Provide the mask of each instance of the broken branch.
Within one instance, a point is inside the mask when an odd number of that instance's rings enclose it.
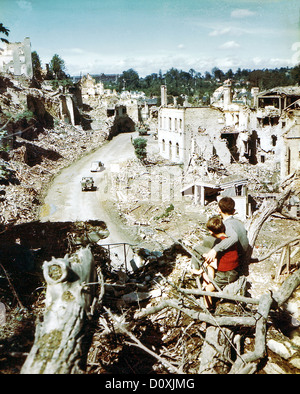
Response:
[[[174,299],[170,300],[165,300],[153,307],[146,308],[140,311],[135,314],[135,318],[140,318],[145,317],[151,314],[154,314],[166,308],[174,308],[181,311],[193,319],[198,321],[202,321],[215,326],[239,326],[252,327],[256,325],[256,320],[254,317],[246,316],[212,316],[207,313],[194,310],[187,307],[182,306],[181,302]]]
[[[300,284],[300,269],[299,269],[285,280],[280,289],[275,294],[266,294],[261,297],[257,315],[258,318],[256,326],[255,339],[255,348],[253,352],[250,352],[243,356],[243,361],[250,365],[247,367],[249,372],[253,373],[256,369],[253,363],[257,363],[260,359],[264,357],[266,350],[266,334],[267,330],[266,325],[270,309],[273,307],[279,306],[286,302],[293,292]],[[241,373],[245,373],[245,367],[241,365],[241,360],[237,359],[230,372],[234,374]]]
[[[173,373],[180,373],[177,368],[176,368],[169,362],[149,349],[145,346],[130,332],[123,326],[125,325],[120,324],[117,319],[115,319],[113,315],[109,309],[105,308],[104,308],[119,330],[132,339],[135,343],[127,342],[126,343],[131,346],[135,346],[141,349],[149,354],[153,357],[154,357],[164,365]]]
[[[198,295],[205,296],[215,297],[217,298],[229,300],[241,302],[253,304],[259,304],[259,300],[248,297],[241,296],[237,295],[231,295],[227,293],[221,292],[212,292],[204,291],[196,289],[184,289],[180,289],[183,293],[188,294]]]
[[[2,264],[0,264],[0,266],[2,269],[5,275],[11,289],[13,293],[16,298],[19,305],[20,309],[25,309],[25,308],[20,300],[16,291],[9,277],[9,276],[6,271]]]
[[[266,294],[261,297],[260,302],[257,314],[258,319],[257,321],[255,335],[255,348],[253,352],[249,352],[237,359],[232,368],[229,374],[238,374],[245,370],[245,364],[256,362],[265,356],[266,348],[266,334],[267,330],[266,325],[270,309],[273,301],[271,295],[272,294]],[[254,370],[251,364],[251,368],[252,374]]]
[[[298,236],[296,237],[284,242],[284,243],[280,245],[264,256],[260,258],[258,258],[258,262],[260,262],[265,260],[275,253],[279,250],[283,248],[288,245],[297,241],[300,241],[300,237]]]

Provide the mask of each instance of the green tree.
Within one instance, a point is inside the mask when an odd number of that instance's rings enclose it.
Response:
[[[228,79],[233,79],[234,75],[233,71],[231,70],[233,69],[229,69],[225,74],[225,78]]]
[[[212,76],[211,75],[207,70],[205,73],[205,80],[211,80]]]
[[[40,58],[36,51],[33,51],[32,54],[32,58],[33,74],[36,79],[40,80],[42,79],[42,75],[41,70],[42,69],[41,64]]]
[[[155,73],[150,74],[152,75],[148,75],[144,78],[140,80],[140,89],[141,89],[149,96],[159,96],[160,94],[160,88],[162,83],[159,75]]]
[[[140,79],[138,73],[132,68],[126,71],[125,71],[119,76],[118,80],[119,90],[138,90],[140,87]]]
[[[142,161],[143,161],[146,159],[147,153],[146,149],[147,145],[147,140],[143,138],[137,138],[133,140],[133,145],[135,149],[135,153],[138,159]]]
[[[300,64],[298,64],[298,65],[294,67],[291,71],[291,77],[293,81],[294,84],[300,84]]]
[[[4,34],[4,35],[8,36],[10,31],[8,28],[4,27],[4,26],[1,22],[0,24],[0,34]],[[10,42],[6,39],[1,37],[0,40],[2,42],[8,43]]]
[[[179,88],[180,84],[180,72],[175,68],[171,68],[170,70],[166,72],[165,77],[166,84],[168,88],[168,93],[173,96],[179,96],[182,92],[183,91]]]
[[[190,74],[192,79],[194,79],[194,77],[195,77],[197,73],[196,72],[192,67],[189,71],[189,75]]]
[[[161,70],[157,73],[153,73],[143,78],[139,78],[138,73],[132,69],[123,72],[116,83],[108,87],[120,91],[124,89],[128,90],[143,90],[148,97],[157,96],[159,101],[161,86],[163,84],[167,85],[169,103],[173,102],[172,96],[177,96],[179,106],[183,102],[182,97],[188,95],[190,103],[194,105],[205,104],[209,104],[209,98],[216,88],[226,79],[232,79],[237,87],[243,87],[248,90],[253,86],[257,86],[262,90],[270,89],[277,86],[286,86],[300,83],[300,64],[292,69],[287,68],[273,69],[262,69],[254,70],[238,68],[235,73],[230,69],[225,73],[215,66],[210,72],[206,71],[203,75],[192,68],[188,72],[172,68],[163,75]]]
[[[64,60],[57,54],[55,54],[52,58],[50,62],[49,67],[50,71],[52,71],[55,76],[56,79],[61,80],[66,78],[66,76],[65,69],[66,69]]]
[[[216,67],[215,66],[212,70],[212,74],[214,78],[219,80],[222,81],[224,80],[224,75],[223,71]]]
[[[259,90],[264,90],[264,85],[263,81],[264,75],[264,71],[262,70],[254,70],[250,72],[248,78],[247,78],[251,85],[251,86],[258,87],[261,89]]]
[[[163,81],[163,76],[161,68],[159,71],[159,79],[162,84]]]

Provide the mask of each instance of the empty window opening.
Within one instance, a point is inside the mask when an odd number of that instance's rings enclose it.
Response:
[[[173,142],[169,141],[169,155],[170,161],[172,158],[172,143]]]
[[[221,138],[226,140],[226,143],[229,150],[231,154],[231,162],[240,160],[239,159],[239,152],[236,143],[237,138],[238,134],[234,133],[234,134],[225,133],[227,134],[221,134]]]
[[[237,185],[235,188],[236,196],[242,196],[243,194],[243,185]]]

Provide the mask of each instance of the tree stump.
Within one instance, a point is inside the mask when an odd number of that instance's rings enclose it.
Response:
[[[232,347],[235,335],[234,331],[226,327],[222,327],[209,326],[206,330],[205,342],[202,347],[200,358],[199,374],[226,374],[228,373],[233,362],[231,361]],[[242,276],[236,281],[224,287],[223,292],[232,295],[240,295],[244,296],[246,292],[246,277]],[[227,308],[230,314],[230,306],[233,303],[223,302],[218,305],[214,315],[218,315],[226,313]]]
[[[21,374],[59,374],[82,373],[81,347],[84,334],[84,327],[92,301],[93,295],[91,290],[94,286],[86,286],[84,285],[95,281],[95,274],[93,257],[90,248],[80,249],[80,250],[71,256],[66,255],[63,259],[53,259],[49,262],[43,263],[43,271],[47,286],[43,321],[37,324],[34,344],[21,370]]]

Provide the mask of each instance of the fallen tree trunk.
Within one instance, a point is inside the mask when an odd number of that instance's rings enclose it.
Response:
[[[206,331],[205,342],[201,350],[199,374],[225,374],[229,372],[231,363],[232,365],[231,356],[235,333],[231,328],[216,326],[209,326]],[[246,286],[246,277],[242,277],[238,280],[224,287],[224,292],[231,296],[245,295]],[[226,310],[227,305],[226,301],[222,304],[217,306],[215,313],[216,315],[219,313],[219,309]],[[217,348],[211,344],[218,344]]]
[[[89,315],[89,309],[92,301],[91,286],[86,286],[89,282],[94,282],[94,266],[92,253],[88,247],[80,250],[70,257],[67,256],[63,259],[57,259],[53,258],[50,262],[45,262],[43,266],[43,271],[47,286],[43,321],[37,324],[34,344],[21,370],[21,374],[61,374],[80,373],[83,371],[82,360],[82,340],[84,336],[84,329],[87,315]]]
[[[231,360],[231,347],[230,343],[234,340],[234,333],[231,329],[227,328],[222,328],[222,329],[212,326],[211,326],[206,329],[205,341],[202,347],[200,358],[200,363],[199,374],[224,374],[228,373],[229,369],[228,365],[233,364]]]
[[[290,297],[294,291],[300,284],[300,269],[296,271],[285,280],[278,291],[276,291],[273,295],[273,299],[274,301],[279,307],[287,301]]]
[[[270,309],[279,307],[287,301],[300,284],[300,268],[289,277],[288,277],[277,292],[273,294],[264,294],[261,298],[259,307],[257,313],[258,318],[257,320],[255,336],[255,347],[253,352],[249,352],[243,355],[242,359],[237,359],[230,372],[233,374],[242,374],[251,372],[251,373],[255,372],[257,363],[265,356],[266,350],[266,336],[267,330],[266,325]]]

